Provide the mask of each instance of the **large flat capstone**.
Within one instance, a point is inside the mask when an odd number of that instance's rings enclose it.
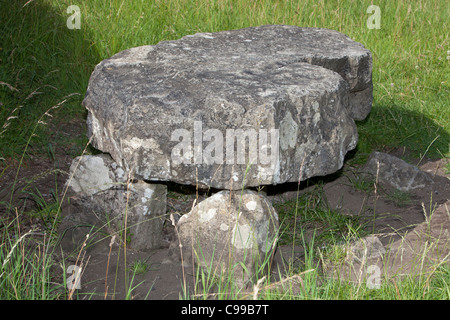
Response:
[[[357,132],[354,120],[364,119],[370,111],[372,100],[372,59],[369,51],[343,34],[332,30],[289,26],[270,25],[215,33],[200,33],[175,40],[125,50],[98,64],[91,76],[84,104],[88,111],[88,134],[96,148],[111,155],[116,162],[137,179],[171,181],[184,184],[198,184],[221,189],[239,189],[246,187],[297,181],[335,172],[342,166],[345,154],[357,145]]]

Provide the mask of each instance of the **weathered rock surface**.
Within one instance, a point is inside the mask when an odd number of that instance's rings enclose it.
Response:
[[[387,245],[383,246],[377,236],[369,236],[358,241],[346,249],[347,254],[344,260],[339,261],[323,260],[323,268],[329,275],[345,281],[349,280],[359,283],[365,283],[369,288],[374,285],[381,285],[383,281],[388,281],[393,278],[407,276],[418,277],[431,276],[441,266],[450,266],[450,212],[450,201],[446,202],[432,212],[425,222],[418,225],[402,238]]]
[[[359,263],[374,259],[381,258],[386,252],[385,248],[377,236],[367,236],[351,244],[347,249],[347,259],[354,262],[359,262]]]
[[[81,194],[87,197],[92,196],[100,192],[125,184],[128,178],[123,169],[116,164],[111,158],[111,157],[105,154],[95,155],[97,156],[88,155],[77,157],[71,163],[69,179],[67,182],[68,186],[74,193]]]
[[[387,247],[389,258],[385,257],[386,263],[382,266],[388,271],[390,275],[403,275],[407,274],[416,275],[436,270],[440,266],[450,266],[450,199],[448,201],[433,209],[433,211],[424,213],[427,217],[426,221],[418,225],[414,229],[407,233],[405,237],[396,241]]]
[[[183,250],[183,261],[185,265],[193,263],[219,276],[223,274],[232,276],[239,285],[244,285],[246,281],[256,276],[257,268],[264,266],[264,261],[267,270],[276,247],[279,225],[278,216],[271,204],[265,196],[249,190],[241,191],[221,191],[197,204],[190,213],[182,216],[177,224],[177,229]],[[177,242],[173,247],[173,257],[181,258]],[[260,269],[258,276],[262,275]]]
[[[62,221],[59,228],[63,238],[63,247],[68,250],[74,249],[84,242],[86,234],[90,233],[90,242],[94,243],[106,233],[124,234],[125,226],[127,230],[127,237],[130,241],[131,247],[138,250],[157,248],[160,244],[162,236],[163,218],[166,213],[166,200],[167,186],[159,184],[150,184],[142,181],[130,182],[121,167],[116,164],[108,155],[103,154],[94,156],[88,155],[74,159],[71,166],[70,178],[67,182],[68,186],[68,197],[71,204],[62,213]]]
[[[378,181],[384,185],[390,186],[405,192],[420,188],[424,188],[425,186],[433,184],[433,180],[431,175],[408,163],[394,156],[385,153],[373,151],[364,167],[363,172],[370,174],[373,178],[378,177]]]
[[[88,126],[93,145],[98,149],[111,155],[116,162],[138,179],[171,181],[184,184],[201,184],[220,189],[239,189],[246,187],[303,180],[315,176],[333,173],[342,166],[345,154],[357,145],[357,133],[354,119],[364,119],[370,110],[372,101],[371,54],[362,45],[335,31],[291,26],[264,26],[216,33],[200,33],[174,41],[165,41],[153,46],[144,46],[123,51],[97,65],[91,77],[84,104],[88,111]]]

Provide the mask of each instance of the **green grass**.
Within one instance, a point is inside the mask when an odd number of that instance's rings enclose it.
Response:
[[[16,218],[0,231],[0,300],[49,300],[58,299],[61,295],[61,291],[59,291],[59,286],[49,285],[56,279],[52,278],[55,274],[52,269],[55,262],[48,250],[48,239],[45,239],[44,233],[36,231],[32,229],[26,232],[21,233],[20,223]]]
[[[435,277],[429,282],[425,277],[418,280],[411,278],[405,278],[401,280],[381,281],[380,288],[374,289],[367,288],[366,283],[356,284],[334,280],[329,280],[323,281],[317,272],[313,272],[305,273],[302,280],[304,285],[302,287],[301,282],[288,283],[280,290],[279,288],[273,289],[273,284],[266,284],[267,290],[262,289],[258,299],[267,299],[302,300],[314,300],[318,299],[329,300],[340,300],[344,299],[361,300],[448,300],[450,296],[448,282],[450,279],[449,268],[442,268],[437,271]],[[321,282],[321,286],[317,284]]]
[[[411,195],[410,193],[398,190],[394,191],[394,192],[386,194],[386,197],[391,200],[398,206],[403,207],[411,204],[412,202]]]
[[[273,204],[278,214],[281,222],[281,233],[279,243],[282,244],[303,245],[304,241],[304,235],[314,229],[315,235],[315,244],[321,246],[327,243],[335,243],[349,241],[363,236],[367,234],[363,229],[364,221],[357,216],[342,215],[335,210],[329,208],[326,198],[324,197],[321,183],[313,186],[311,190],[298,195],[295,199],[285,201],[284,199]]]
[[[80,155],[87,142],[87,138],[54,136],[52,129],[73,120],[84,120],[85,112],[81,104],[91,72],[97,63],[124,49],[176,39],[197,32],[212,32],[268,24],[284,24],[335,29],[364,44],[373,54],[374,103],[371,114],[366,120],[358,122],[359,143],[350,160],[361,164],[372,150],[388,151],[404,147],[415,158],[449,158],[450,126],[449,89],[450,60],[449,45],[449,7],[445,1],[376,1],[381,10],[381,29],[368,30],[366,9],[374,1],[269,1],[183,0],[125,1],[121,0],[99,1],[79,1],[81,12],[81,30],[69,30],[65,24],[69,15],[65,9],[74,2],[59,0],[0,0],[0,182],[7,166],[18,162],[20,168],[28,157],[45,157],[56,161],[55,147],[66,149],[72,155]],[[292,270],[293,277],[304,271],[300,291],[292,287],[280,293],[268,280],[260,285],[259,298],[330,299],[449,299],[450,272],[448,268],[439,268],[431,280],[414,281],[409,279],[397,283],[385,282],[379,290],[368,290],[363,286],[331,281],[322,283],[318,272],[306,272],[315,268],[313,248],[327,242],[345,241],[350,235],[361,236],[360,221],[337,215],[323,205],[321,194],[317,191],[295,201],[282,204],[277,208],[283,218],[282,242],[306,245],[303,225],[313,226],[318,230],[313,243],[308,242],[309,254],[303,270]],[[53,299],[62,297],[60,291],[52,286],[52,255],[47,251],[59,211],[58,199],[47,204],[33,186],[38,181],[31,181],[27,190],[39,206],[32,212],[15,211],[9,198],[0,205],[0,299]],[[25,233],[24,216],[42,220],[47,229],[44,233]],[[353,184],[363,190],[369,188],[365,182],[353,180]],[[409,199],[399,193],[393,200],[402,203]],[[202,275],[206,285],[209,275]],[[5,216],[6,209],[13,217]]]

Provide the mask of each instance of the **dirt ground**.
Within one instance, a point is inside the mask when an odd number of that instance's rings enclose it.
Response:
[[[129,291],[125,284],[125,278],[132,282],[130,299],[178,299],[183,296],[182,287],[193,288],[193,267],[187,267],[183,269],[180,263],[168,260],[169,244],[174,238],[174,230],[167,218],[163,245],[159,249],[146,252],[138,252],[132,249],[132,245],[127,246],[126,256],[122,244],[116,240],[110,247],[110,237],[84,251],[79,257],[75,256],[65,258],[65,267],[82,260],[85,267],[81,276],[81,288],[74,297],[78,299],[105,299],[105,291],[108,299],[124,299]],[[437,209],[443,212],[439,219],[432,219],[433,227],[437,230],[444,245],[441,249],[447,254],[450,250],[448,246],[450,223],[449,209],[450,176],[445,170],[445,160],[437,160],[423,159],[420,168],[433,176],[434,184],[412,193],[408,201],[402,203],[386,196],[391,191],[379,189],[377,194],[358,191],[349,182],[349,178],[358,168],[344,168],[341,174],[326,177],[323,191],[330,207],[338,209],[341,214],[374,217],[375,225],[368,226],[379,238],[385,247],[405,238],[405,233],[414,235],[414,228],[429,220],[430,208]],[[38,203],[22,191],[28,186],[37,187],[45,201],[52,201],[52,191],[61,194],[73,156],[67,152],[67,147],[61,146],[55,149],[55,160],[49,158],[33,157],[27,159],[19,173],[19,178],[15,184],[14,199],[19,212],[33,210]],[[0,201],[9,201],[18,163],[10,163],[0,180]],[[185,194],[178,197],[169,197],[167,205],[168,213],[187,213],[191,208],[196,195]],[[274,202],[296,197],[297,184],[293,184],[269,190],[267,196]],[[292,254],[292,247],[278,247],[274,260],[274,270],[282,269],[284,259]],[[22,229],[32,228],[43,230],[42,218],[29,216],[21,218]],[[132,280],[129,268],[135,260],[145,261],[149,268],[146,272],[137,275]],[[60,126],[61,131],[71,136],[84,134],[83,125],[68,124]],[[63,258],[55,256],[55,281],[63,281],[61,263]],[[302,249],[294,253],[301,259]],[[397,156],[400,152],[391,152]],[[0,214],[6,214],[2,208]],[[306,192],[307,188],[300,191]]]

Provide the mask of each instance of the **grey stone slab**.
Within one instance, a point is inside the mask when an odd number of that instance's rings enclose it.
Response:
[[[133,48],[121,52],[97,65],[91,77],[84,104],[88,111],[88,134],[96,148],[111,155],[116,162],[138,179],[171,181],[184,184],[197,184],[222,189],[239,189],[247,187],[296,181],[335,172],[342,166],[345,154],[357,145],[357,133],[354,119],[363,119],[370,110],[372,100],[371,53],[360,44],[333,30],[284,26],[263,26],[237,30],[190,35],[178,40],[161,42],[156,45]]]

